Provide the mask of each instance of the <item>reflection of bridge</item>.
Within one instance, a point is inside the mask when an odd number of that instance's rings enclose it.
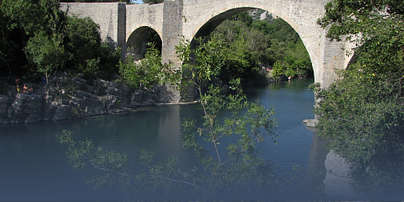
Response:
[[[163,61],[178,62],[174,48],[182,37],[190,41],[195,37],[208,33],[216,26],[225,19],[238,11],[256,8],[265,10],[285,20],[300,36],[310,56],[313,66],[315,82],[320,83],[322,87],[328,87],[335,79],[335,70],[345,68],[349,60],[342,49],[347,44],[340,42],[332,42],[327,39],[325,31],[316,23],[318,18],[324,13],[324,6],[327,1],[321,0],[165,0],[163,4],[147,5],[127,5],[123,3],[62,3],[62,10],[69,6],[69,13],[81,17],[91,17],[100,27],[102,39],[114,42],[125,50],[128,45],[134,47],[134,54],[140,54],[144,51],[145,43],[153,37],[161,40],[162,53]]]

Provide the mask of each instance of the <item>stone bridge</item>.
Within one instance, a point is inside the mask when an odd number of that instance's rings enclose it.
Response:
[[[340,42],[333,42],[326,38],[326,32],[317,24],[317,20],[325,13],[324,7],[328,0],[165,0],[164,3],[151,5],[145,4],[103,3],[61,3],[61,9],[68,10],[69,14],[81,17],[90,17],[99,25],[102,39],[113,43],[121,47],[125,52],[127,47],[132,48],[131,52],[140,57],[144,54],[145,42],[152,40],[161,42],[162,56],[163,62],[171,62],[175,64],[179,64],[175,51],[175,47],[182,37],[190,41],[196,37],[208,33],[225,19],[240,11],[257,8],[267,11],[273,15],[281,18],[289,24],[298,34],[302,40],[309,54],[313,68],[315,82],[320,83],[321,87],[326,88],[336,79],[336,69],[345,69],[350,59],[345,53],[344,48],[348,47],[348,43]]]

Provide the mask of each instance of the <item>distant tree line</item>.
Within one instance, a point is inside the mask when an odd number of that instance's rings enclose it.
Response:
[[[227,50],[228,59],[221,75],[227,79],[241,74],[241,79],[245,81],[249,81],[253,80],[258,81],[264,79],[259,72],[263,69],[272,69],[273,75],[276,79],[283,79],[288,77],[295,78],[302,78],[313,77],[313,72],[310,58],[303,43],[298,35],[289,24],[279,18],[273,18],[270,14],[266,19],[260,20],[258,16],[264,11],[260,10],[254,16],[253,12],[243,12],[236,15],[220,24],[209,36],[211,37],[223,39]]]

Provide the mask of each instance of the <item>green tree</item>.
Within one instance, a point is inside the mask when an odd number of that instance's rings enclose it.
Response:
[[[319,90],[318,95],[321,100],[316,111],[319,116],[319,127],[322,135],[329,137],[331,145],[348,159],[359,164],[365,168],[373,163],[378,153],[403,145],[403,131],[404,110],[399,98],[403,96],[402,88],[404,75],[404,36],[403,1],[360,1],[334,0],[326,5],[326,15],[318,21],[324,28],[328,27],[328,37],[338,40],[347,39],[359,46],[355,49],[354,58],[347,70],[340,73],[341,78],[327,90]]]
[[[66,42],[65,44],[66,50],[69,54],[69,58],[66,58],[69,68],[63,70],[78,73],[83,73],[88,78],[93,78],[100,77],[105,79],[109,79],[114,75],[118,73],[118,65],[121,55],[119,49],[115,49],[105,42],[101,42],[101,39],[98,25],[89,18],[68,17],[66,29]]]
[[[238,75],[242,78],[242,83],[246,83],[251,80],[256,81],[267,80],[261,72],[262,67],[273,67],[277,61],[278,67],[283,69],[276,73],[280,73],[276,79],[280,79],[289,76],[303,78],[312,77],[312,70],[310,58],[304,46],[297,33],[286,22],[279,18],[269,18],[265,20],[254,19],[248,12],[242,12],[223,22],[209,36],[218,35],[225,40],[228,56],[228,60],[221,76],[228,80]],[[279,64],[285,64],[280,67]]]
[[[74,17],[68,17],[65,12],[59,10],[59,0],[42,0],[32,1],[18,0],[14,1],[8,0],[1,1],[0,14],[0,23],[6,25],[1,27],[0,32],[0,36],[2,40],[0,44],[0,59],[2,63],[0,69],[1,73],[25,78],[34,80],[40,77],[37,73],[44,74],[47,78],[52,72],[59,71],[69,72],[74,74],[79,73],[83,73],[89,78],[99,77],[104,78],[110,78],[117,73],[117,65],[121,56],[119,51],[101,42],[99,30],[98,26],[89,18],[81,19]]]
[[[36,72],[36,65],[27,64],[34,59],[30,58],[27,58],[25,47],[32,36],[33,37],[37,37],[36,41],[38,42],[38,38],[45,38],[42,36],[45,35],[51,40],[56,41],[60,40],[60,33],[63,38],[63,31],[65,27],[65,14],[59,10],[59,4],[57,0],[51,0],[27,1],[19,0],[15,1],[5,0],[1,2],[0,13],[2,22],[6,26],[2,26],[2,51],[1,51],[6,58],[4,66],[8,67],[9,73],[20,76],[24,75],[29,77]],[[41,32],[42,37],[39,37],[39,32]]]
[[[65,53],[63,45],[62,37],[56,35],[50,38],[43,32],[39,32],[27,42],[27,46],[25,47],[26,53],[28,57],[37,67],[37,71],[44,74],[47,82],[48,83],[49,76],[59,68],[63,67],[64,63]]]
[[[203,122],[201,127],[196,126],[194,121],[188,121],[184,123],[184,127],[187,132],[184,134],[185,146],[196,151],[203,149],[200,145],[197,144],[199,138],[213,146],[218,163],[223,163],[223,158],[220,152],[219,146],[225,137],[233,136],[237,137],[238,142],[227,147],[229,154],[236,154],[248,159],[250,154],[254,152],[256,143],[263,141],[264,134],[270,134],[274,124],[272,117],[273,112],[262,107],[256,104],[249,103],[242,92],[240,84],[240,79],[235,78],[227,82],[219,79],[218,77],[226,63],[226,49],[222,48],[225,43],[219,38],[211,38],[211,39],[192,50],[189,44],[184,42],[177,47],[177,51],[183,63],[182,70],[188,73],[188,77],[183,80],[182,84],[188,84],[197,89],[200,100],[200,104],[203,110]],[[219,115],[226,112],[230,113],[229,118],[222,120]]]
[[[146,51],[145,58],[137,62],[131,57],[127,57],[125,62],[120,62],[119,67],[119,72],[124,81],[134,88],[141,89],[150,89],[155,86],[158,85],[173,84],[177,85],[180,78],[180,72],[174,69],[171,65],[162,63],[160,53],[153,45],[150,45],[150,48]]]

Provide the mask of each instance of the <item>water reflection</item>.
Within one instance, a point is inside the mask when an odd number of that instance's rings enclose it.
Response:
[[[161,115],[159,119],[158,130],[157,143],[159,146],[161,154],[170,155],[179,155],[179,152],[181,152],[182,145],[181,138],[181,131],[180,110],[180,106],[177,106],[168,107],[166,112]]]
[[[194,154],[182,149],[181,128],[180,121],[185,117],[197,117],[200,109],[196,105],[155,107],[127,115],[99,117],[93,119],[62,122],[0,127],[0,201],[106,200],[159,199],[192,199],[205,197],[205,199],[314,199],[367,200],[374,199],[395,200],[404,198],[404,172],[404,150],[398,146],[381,153],[367,165],[349,163],[334,151],[329,151],[325,142],[315,135],[315,131],[311,131],[304,127],[301,120],[312,117],[313,93],[302,84],[292,83],[288,86],[253,90],[251,99],[274,108],[278,125],[277,132],[279,136],[277,145],[269,140],[260,145],[258,156],[247,164],[233,162],[227,168],[217,169],[214,163],[196,158]],[[69,129],[75,144],[60,143],[54,134],[60,134],[63,129]]]
[[[139,198],[165,199],[170,198],[183,199],[184,194],[200,198],[213,198],[219,194],[228,193],[238,190],[243,190],[244,194],[248,194],[265,185],[272,182],[274,178],[268,163],[251,155],[248,159],[242,158],[234,158],[221,163],[215,160],[208,155],[194,160],[191,167],[185,167],[178,164],[178,159],[174,156],[164,160],[160,159],[156,160],[154,153],[142,150],[138,151],[131,159],[137,162],[133,168],[128,165],[128,156],[123,153],[105,149],[95,144],[90,140],[86,139],[80,140],[75,139],[71,131],[65,130],[57,137],[60,143],[66,145],[66,156],[73,168],[89,168],[94,170],[88,180],[94,187],[98,187],[106,185],[114,185],[123,186],[125,190]],[[156,196],[151,193],[161,193]]]

